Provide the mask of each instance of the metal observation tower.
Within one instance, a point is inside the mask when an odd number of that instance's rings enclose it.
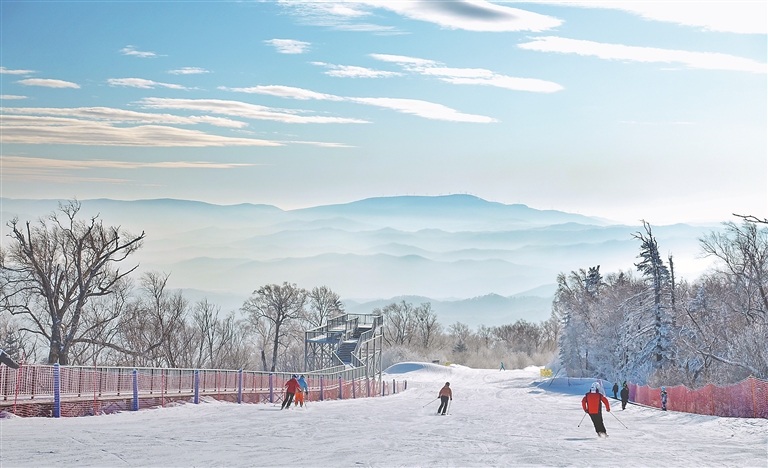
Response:
[[[338,372],[343,370],[348,379],[359,378],[381,379],[382,365],[383,330],[383,315],[363,314],[344,314],[339,316],[329,319],[325,325],[305,332],[305,368],[307,372],[330,371]]]

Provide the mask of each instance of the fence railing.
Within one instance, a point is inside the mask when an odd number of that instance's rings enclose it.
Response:
[[[666,387],[667,397],[667,402],[666,406],[668,410],[715,416],[751,418],[768,418],[768,382],[750,377],[738,383],[727,386],[718,386],[711,384],[699,389],[693,390],[682,385],[673,387]],[[628,384],[630,401],[657,408],[661,408],[661,389],[632,384]]]
[[[204,398],[241,403],[275,403],[283,401],[285,383],[291,378],[291,373],[232,370],[185,369],[24,365],[17,370],[0,365],[0,410],[23,416],[76,416],[100,414],[162,406],[180,401],[198,403]],[[309,388],[308,399],[312,401],[383,396],[404,390],[408,384],[401,382],[384,382],[365,378],[363,369],[334,369],[304,374]]]

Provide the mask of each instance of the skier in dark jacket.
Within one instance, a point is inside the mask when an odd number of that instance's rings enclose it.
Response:
[[[300,385],[297,379],[298,375],[293,375],[291,379],[285,384],[286,390],[285,397],[281,409],[289,408],[293,400],[295,393],[301,390]]]
[[[615,382],[612,388],[614,399],[618,399],[618,395],[617,395],[619,391],[619,387],[618,382]]]
[[[626,381],[624,381],[622,387],[620,394],[621,398],[622,405],[622,409],[623,411],[626,407],[629,397],[629,390]]]
[[[602,404],[605,404],[606,411],[610,412],[610,406],[606,397],[599,392],[597,383],[593,383],[589,392],[584,397],[582,400],[582,406],[584,411],[588,413],[593,422],[596,431],[599,437],[607,436],[606,428],[605,428],[602,416]]]
[[[665,387],[661,387],[660,398],[661,396],[661,409],[664,411],[668,410],[667,409],[667,393],[665,389]]]

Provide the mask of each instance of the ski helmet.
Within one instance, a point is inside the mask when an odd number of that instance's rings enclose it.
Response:
[[[665,387],[663,385],[661,388],[662,391],[665,391]]]
[[[445,385],[446,386],[450,386],[450,382],[446,382]]]
[[[590,389],[590,392],[595,393],[597,392],[598,387],[597,382],[593,382]]]

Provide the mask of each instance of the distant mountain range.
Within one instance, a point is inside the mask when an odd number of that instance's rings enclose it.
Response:
[[[217,298],[224,310],[236,308],[260,285],[288,281],[307,288],[326,284],[345,298],[349,311],[365,312],[401,297],[430,298],[442,322],[464,321],[494,325],[525,318],[539,320],[548,317],[556,274],[600,264],[603,272],[634,269],[639,244],[631,236],[641,227],[620,225],[606,220],[552,210],[538,210],[519,204],[507,205],[465,195],[429,197],[416,196],[371,198],[350,203],[289,210],[269,205],[240,204],[223,206],[193,201],[168,199],[125,201],[102,199],[81,201],[84,216],[99,214],[107,224],[119,225],[135,233],[145,231],[148,239],[132,261],[141,263],[140,271],[157,270],[171,273],[170,285],[187,290],[191,298]],[[718,226],[677,225],[653,227],[662,251],[675,254],[677,276],[696,277],[710,262],[697,258],[699,237]],[[31,221],[54,210],[59,201],[2,199],[2,226],[13,216]],[[544,285],[548,292],[514,296]]]

